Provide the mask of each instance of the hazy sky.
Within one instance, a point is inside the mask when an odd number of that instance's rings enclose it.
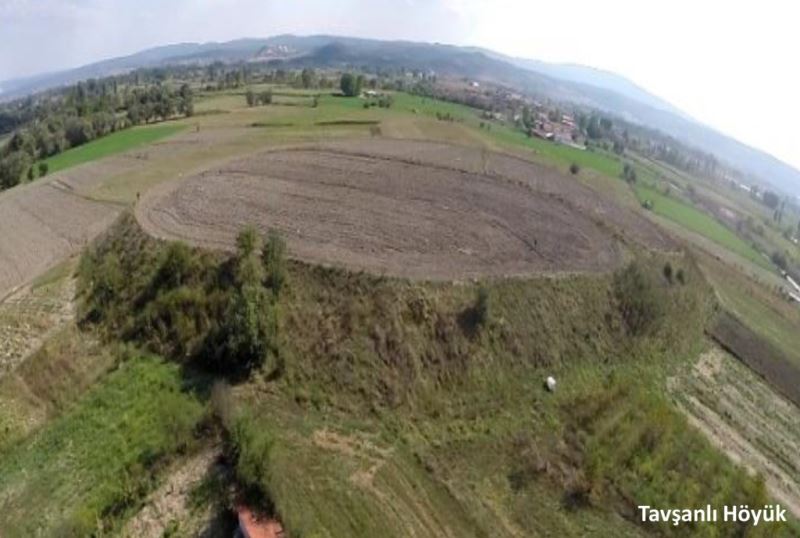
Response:
[[[328,0],[0,0],[0,80],[75,66],[156,45],[187,41],[227,40],[239,37],[265,37],[280,33],[325,33],[379,38],[433,41],[484,46],[508,54],[558,62],[580,63],[620,73],[702,121],[745,142],[766,150],[800,169],[800,138],[794,130],[800,125],[800,73],[796,56],[800,50],[800,7],[794,1],[760,0],[673,0],[658,2],[643,0]]]

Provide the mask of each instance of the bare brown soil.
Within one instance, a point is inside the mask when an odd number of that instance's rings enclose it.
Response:
[[[263,231],[274,227],[284,233],[292,256],[313,262],[412,278],[443,279],[526,274],[545,271],[607,271],[622,263],[625,239],[656,248],[670,248],[670,241],[645,219],[598,197],[596,193],[569,177],[520,159],[485,151],[442,144],[394,140],[362,140],[265,152],[152,190],[137,207],[137,217],[145,231],[159,238],[184,240],[204,247],[232,250],[236,234],[250,223]]]

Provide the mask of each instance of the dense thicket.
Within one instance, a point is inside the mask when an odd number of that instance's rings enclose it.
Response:
[[[193,249],[179,242],[157,247],[151,240],[119,232],[127,229],[136,230],[131,216],[126,216],[116,229],[115,239],[102,242],[85,254],[81,262],[81,317],[85,322],[101,324],[115,337],[137,342],[153,351],[180,361],[191,361],[200,366],[220,373],[238,376],[264,365],[278,375],[282,368],[278,332],[278,315],[277,298],[285,279],[283,242],[277,233],[270,234],[263,249],[261,239],[253,229],[246,229],[239,236],[236,256],[224,260],[216,256]],[[128,241],[127,249],[120,247]]]

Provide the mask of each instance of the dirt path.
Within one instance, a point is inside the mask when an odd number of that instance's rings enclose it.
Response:
[[[275,227],[284,233],[292,256],[313,262],[419,279],[459,279],[486,276],[522,275],[537,272],[608,271],[621,264],[623,247],[617,232],[648,246],[664,249],[670,245],[663,235],[644,218],[598,198],[597,194],[573,179],[520,159],[471,148],[413,141],[362,140],[269,152],[231,162],[223,167],[154,189],[137,206],[136,217],[147,232],[159,238],[184,240],[204,247],[231,250],[238,231],[250,223],[263,230]]]

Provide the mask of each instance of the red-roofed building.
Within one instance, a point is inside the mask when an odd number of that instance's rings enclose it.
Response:
[[[239,527],[236,535],[245,538],[284,538],[284,532],[281,524],[277,520],[257,515],[247,507],[242,505],[237,508]]]

